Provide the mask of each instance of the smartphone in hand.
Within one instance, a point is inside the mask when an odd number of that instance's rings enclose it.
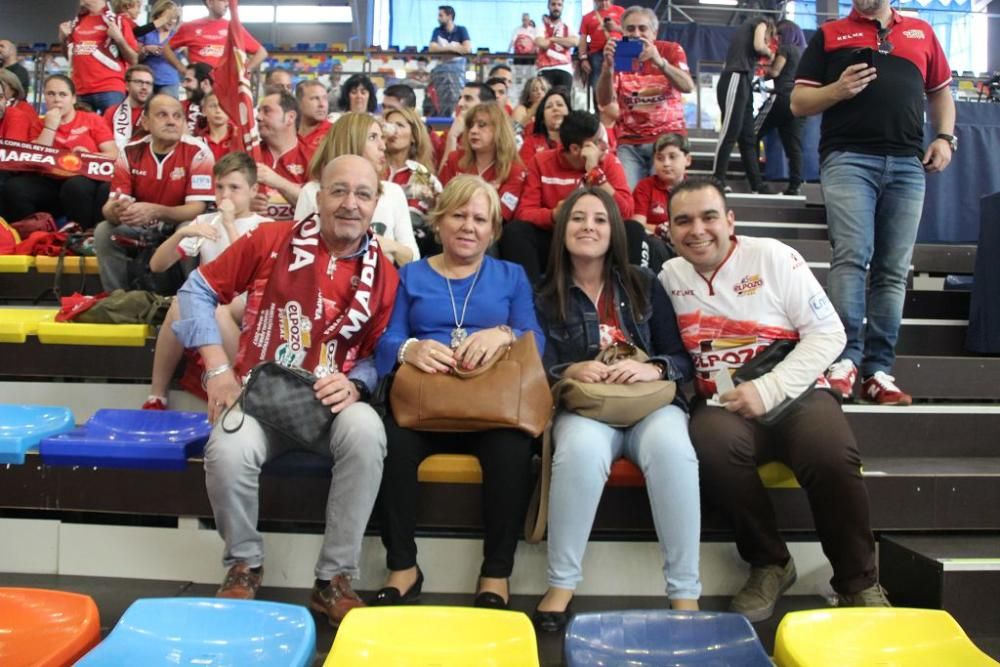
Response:
[[[625,37],[617,43],[614,62],[614,70],[617,72],[633,72],[639,68],[638,57],[642,52],[645,44],[640,40]]]
[[[874,59],[875,51],[869,47],[855,49],[852,53],[852,64],[864,64],[869,68],[875,67],[875,63]]]

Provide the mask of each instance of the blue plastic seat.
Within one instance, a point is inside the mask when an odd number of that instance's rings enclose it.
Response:
[[[184,469],[188,458],[201,455],[212,427],[204,413],[168,411],[103,409],[96,412],[85,425],[69,432],[43,439],[39,448],[43,462],[52,465],[74,465],[150,469]]]
[[[749,621],[741,615],[731,613],[658,610],[637,610],[576,615],[565,632],[564,653],[569,667],[587,667],[614,664],[626,664],[632,667],[646,666],[669,667],[677,666],[718,667],[737,665],[744,667],[772,667],[770,661]]]
[[[66,407],[0,404],[0,464],[23,464],[27,451],[37,448],[43,438],[68,431],[74,428],[75,420],[70,409]]]
[[[107,638],[77,663],[77,667],[140,665],[144,667],[168,666],[229,667],[302,667],[312,664],[315,657],[315,622],[306,608],[282,603],[204,598],[139,599],[128,608]]]

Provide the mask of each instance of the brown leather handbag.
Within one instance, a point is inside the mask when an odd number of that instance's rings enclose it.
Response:
[[[517,429],[536,437],[541,434],[552,415],[552,397],[532,331],[527,331],[504,352],[496,354],[489,363],[472,371],[434,374],[426,373],[409,364],[402,365],[396,373],[389,396],[391,410],[397,424],[405,428],[424,431],[469,432],[501,428]]]

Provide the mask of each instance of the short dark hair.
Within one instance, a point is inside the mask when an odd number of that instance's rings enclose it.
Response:
[[[696,176],[694,177],[689,177],[676,185],[671,189],[668,204],[668,216],[672,217],[670,210],[671,206],[677,195],[687,192],[694,192],[709,189],[715,190],[720,197],[723,203],[723,207],[725,211],[729,210],[728,203],[722,182],[715,178],[710,176]]]
[[[203,81],[207,80],[211,83],[215,83],[212,77],[212,67],[206,63],[200,62],[199,63],[189,64],[186,69],[193,70],[194,76],[196,80],[199,84]]]
[[[389,96],[399,99],[403,106],[409,108],[416,108],[416,97],[413,88],[405,84],[394,84],[384,89],[382,97]]]
[[[363,74],[353,74],[342,84],[340,95],[338,99],[338,105],[341,110],[349,110],[350,106],[349,95],[351,91],[359,87],[365,88],[369,94],[367,105],[367,112],[374,113],[377,107],[376,90],[369,77]]]
[[[505,70],[509,72],[513,73],[512,69],[509,65],[502,63],[493,66],[489,71],[489,77],[493,78],[496,72],[500,70]]]
[[[491,88],[492,91],[492,86],[498,84],[502,84],[507,88],[508,83],[505,79],[498,77],[492,77],[487,79],[485,83],[486,86]]]
[[[284,73],[289,75],[289,77],[293,77],[291,70],[281,67],[276,67],[269,70],[265,73],[265,83],[271,81],[274,75],[278,73]]]
[[[222,156],[215,164],[213,168],[213,175],[216,180],[234,172],[239,172],[244,175],[251,186],[257,183],[257,168],[256,163],[250,155],[241,151],[233,151]]]
[[[493,90],[487,85],[481,82],[466,82],[462,88],[469,88],[476,89],[479,94],[479,102],[491,102],[496,100],[496,96]]]
[[[130,82],[132,75],[137,72],[141,72],[154,76],[153,70],[149,66],[142,64],[135,64],[137,65],[132,65],[126,70],[125,74],[125,78],[126,82]]]
[[[453,7],[448,5],[443,5],[438,7],[439,11],[442,11],[451,18],[454,19],[456,15]]]
[[[569,112],[563,120],[559,130],[560,141],[564,152],[568,152],[571,145],[581,146],[587,140],[595,136],[600,131],[601,123],[596,114],[580,110]]]
[[[653,154],[655,155],[668,146],[673,146],[677,148],[686,155],[690,154],[690,144],[686,136],[676,133],[667,133],[660,136],[653,145]]]
[[[279,97],[279,105],[285,113],[290,112],[299,112],[299,107],[295,97],[282,88],[270,88],[265,91],[266,96],[274,95]]]
[[[326,87],[322,82],[317,79],[306,79],[299,82],[295,87],[295,96],[296,100],[301,101],[301,100],[305,94],[306,89],[312,87],[318,87],[322,88],[326,91]]]

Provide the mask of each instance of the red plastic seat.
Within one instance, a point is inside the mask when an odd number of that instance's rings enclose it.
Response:
[[[15,667],[60,667],[72,665],[99,642],[100,636],[100,624],[97,606],[91,596],[41,589],[17,588],[0,588],[0,665]]]

